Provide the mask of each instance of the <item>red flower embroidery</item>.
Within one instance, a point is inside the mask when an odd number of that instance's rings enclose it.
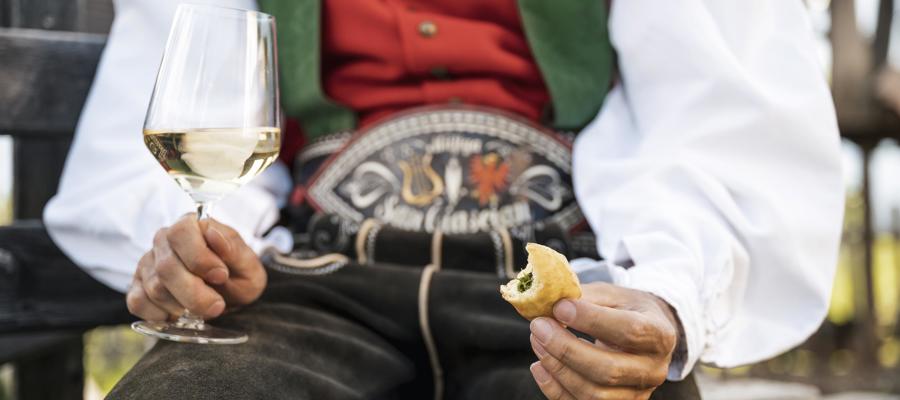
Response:
[[[475,185],[475,192],[472,194],[477,194],[479,204],[483,206],[496,197],[496,193],[504,189],[507,185],[506,179],[509,172],[509,165],[505,162],[501,162],[499,156],[491,152],[483,157],[480,155],[473,156],[470,160],[470,169],[469,178]]]

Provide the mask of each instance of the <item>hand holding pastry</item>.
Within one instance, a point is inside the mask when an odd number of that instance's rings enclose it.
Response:
[[[531,345],[539,360],[530,366],[532,373],[542,392],[550,399],[590,399],[601,398],[648,399],[655,388],[664,382],[677,341],[680,325],[672,309],[664,301],[650,293],[616,286],[606,283],[593,283],[580,286],[577,276],[570,268],[564,256],[545,246],[529,243],[526,247],[529,263],[513,280],[500,288],[503,298],[510,302],[523,317],[531,320]],[[567,327],[593,337],[594,342],[578,338]]]
[[[555,305],[552,318],[537,317],[531,324],[531,345],[539,361],[531,365],[531,371],[542,392],[550,399],[587,399],[604,398],[627,399],[648,399],[655,388],[665,381],[676,344],[680,327],[675,314],[667,303],[650,293],[616,286],[606,283],[591,283],[583,286],[584,294],[580,300],[562,300]],[[596,340],[589,341],[576,337],[567,327],[583,333]]]

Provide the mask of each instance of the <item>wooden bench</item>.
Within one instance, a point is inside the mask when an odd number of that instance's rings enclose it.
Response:
[[[0,363],[12,362],[15,367],[16,387],[19,399],[81,399],[83,386],[82,335],[86,330],[99,325],[124,323],[130,320],[122,295],[97,282],[72,263],[51,241],[40,221],[43,206],[55,192],[77,120],[91,84],[105,41],[105,34],[84,32],[106,32],[112,17],[110,0],[61,1],[57,0],[0,0],[0,134],[13,138],[13,225],[0,227]]]

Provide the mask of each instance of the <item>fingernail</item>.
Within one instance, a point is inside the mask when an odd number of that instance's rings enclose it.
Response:
[[[549,323],[543,318],[538,318],[533,320],[531,324],[531,330],[534,335],[539,342],[543,344],[547,342],[550,338],[552,334],[552,328]]]
[[[530,369],[536,381],[540,384],[545,384],[550,381],[550,377],[549,373],[545,370],[539,362],[534,362],[536,363],[531,364]]]
[[[225,309],[225,305],[224,301],[220,300],[215,302],[212,306],[209,307],[204,315],[211,317],[215,317],[220,315]]]
[[[547,355],[547,352],[545,348],[539,342],[535,341],[533,343],[533,348],[537,356],[541,359]]]
[[[573,302],[569,300],[561,300],[555,305],[554,310],[554,315],[556,319],[563,323],[567,325],[571,325],[575,318],[576,314],[576,308]]]
[[[215,268],[206,274],[205,279],[208,283],[215,284],[221,284],[226,282],[228,278],[228,273],[227,269],[221,268]]]

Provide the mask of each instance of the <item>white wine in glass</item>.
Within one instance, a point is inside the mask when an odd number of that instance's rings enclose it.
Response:
[[[207,203],[218,199],[246,183],[264,170],[278,157],[281,137],[279,128],[275,127],[187,129],[182,131],[164,130],[144,130],[144,143],[161,165],[179,185],[185,191],[198,203]]]
[[[148,109],[143,135],[145,145],[163,168],[195,202],[199,219],[207,218],[211,204],[251,180],[274,162],[278,155],[281,142],[275,25],[274,17],[261,12],[201,5],[180,5],[177,9]],[[177,321],[138,321],[131,325],[133,329],[143,334],[174,341],[197,343],[232,344],[245,342],[249,337],[244,333],[212,326],[196,315],[186,310]]]

